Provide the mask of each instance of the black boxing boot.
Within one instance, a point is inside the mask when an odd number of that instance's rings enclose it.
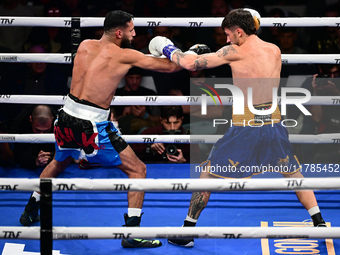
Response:
[[[325,222],[321,215],[320,211],[319,213],[317,213],[310,217],[312,217],[314,227],[327,227]]]
[[[168,243],[175,245],[176,245],[188,248],[192,248],[194,245],[194,239],[168,239]],[[190,222],[186,220],[185,219],[183,227],[195,227],[196,223]]]
[[[162,243],[158,240],[150,240],[134,238],[132,239],[122,239],[121,245],[125,248],[154,248],[162,246]],[[140,217],[136,216],[129,217],[127,213],[124,214],[125,225],[122,226],[129,227],[140,227],[142,213]]]
[[[37,202],[35,196],[34,198],[32,194],[31,196],[27,205],[26,205],[25,209],[20,218],[20,223],[25,226],[28,226],[35,222],[41,221],[40,220],[39,212],[40,206],[40,201]]]

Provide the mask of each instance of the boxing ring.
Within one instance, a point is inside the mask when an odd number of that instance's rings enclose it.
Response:
[[[38,179],[41,169],[33,170],[18,168],[0,168],[0,215],[2,219],[0,229],[0,249],[2,255],[15,254],[64,254],[139,254],[143,252],[149,254],[325,254],[333,255],[340,254],[340,224],[338,214],[340,207],[340,162],[332,166],[333,170],[326,175],[319,171],[308,171],[305,164],[303,170],[306,179],[284,180],[279,173],[269,173],[258,175],[246,180],[199,180],[190,178],[190,164],[147,164],[148,173],[146,180],[129,180],[119,169],[103,167],[89,170],[81,170],[75,165],[71,165],[56,179],[42,181]],[[11,22],[2,22],[1,26],[40,26],[71,27],[73,51],[69,54],[0,54],[0,62],[38,62],[70,64],[79,43],[81,27],[103,26],[103,18],[51,18],[1,17]],[[206,27],[220,26],[221,18],[134,18],[135,26],[165,26]],[[123,215],[127,210],[126,190],[146,190],[141,228],[123,228]],[[214,191],[195,228],[181,228],[193,190],[210,190]],[[293,191],[297,189],[316,189],[315,194],[328,228],[312,228],[309,214],[298,201]],[[139,143],[149,141],[172,143],[215,143],[221,135],[206,136],[184,135],[176,136],[140,135],[123,136],[128,143]],[[317,26],[339,26],[340,18],[261,18],[261,26]],[[42,193],[41,223],[36,223],[29,227],[22,227],[19,222],[19,218],[28,200],[31,191],[40,189]],[[0,103],[34,103],[62,105],[66,96],[0,95]],[[148,96],[133,97],[133,103],[140,105],[200,105],[202,99],[192,100],[187,96],[179,97],[157,96],[155,100],[146,100]],[[340,58],[338,54],[320,55],[303,54],[305,55],[282,55],[282,63],[310,63],[337,64]],[[164,245],[156,249],[125,249],[120,246],[120,239],[129,237],[158,238]],[[323,134],[321,135],[290,135],[290,142],[295,143],[339,143],[340,134]],[[54,142],[53,134],[34,135],[16,134],[0,134],[0,142]],[[167,237],[195,237],[195,245],[193,249],[186,249],[166,244]],[[340,96],[335,97],[313,97],[307,104],[340,105]],[[115,96],[111,105],[131,104],[132,98]],[[222,102],[230,102],[230,98],[222,97]],[[214,104],[212,99],[207,98],[209,106]],[[326,166],[329,170],[329,165],[319,164],[321,169]]]

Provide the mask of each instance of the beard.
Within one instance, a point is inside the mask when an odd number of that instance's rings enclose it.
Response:
[[[121,48],[133,48],[128,38],[123,37],[121,43]]]

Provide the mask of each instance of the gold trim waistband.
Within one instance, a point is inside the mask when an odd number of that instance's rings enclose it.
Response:
[[[279,123],[281,119],[281,114],[278,106],[272,114],[264,115],[257,115],[251,112],[249,108],[246,105],[244,108],[244,114],[242,115],[232,115],[233,126],[260,126],[272,124],[277,123]],[[265,104],[254,105],[254,109],[261,110],[258,108],[263,108],[263,110],[266,110],[272,107],[272,103],[263,103]]]

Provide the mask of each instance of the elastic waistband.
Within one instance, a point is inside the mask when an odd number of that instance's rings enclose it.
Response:
[[[75,117],[86,120],[98,122],[107,121],[109,116],[110,110],[108,109],[102,109],[94,106],[90,106],[86,104],[80,103],[82,102],[77,102],[72,98],[68,94],[63,108],[62,109],[68,114],[74,117]],[[74,97],[73,94],[72,97]]]
[[[251,112],[249,108],[246,105],[244,108],[244,115],[232,115],[233,125],[236,126],[260,126],[272,124],[277,123],[279,123],[281,119],[281,114],[278,106],[272,114],[264,115],[257,115]],[[255,110],[266,110],[271,108],[272,107],[272,103],[263,103],[265,104],[254,105]]]

